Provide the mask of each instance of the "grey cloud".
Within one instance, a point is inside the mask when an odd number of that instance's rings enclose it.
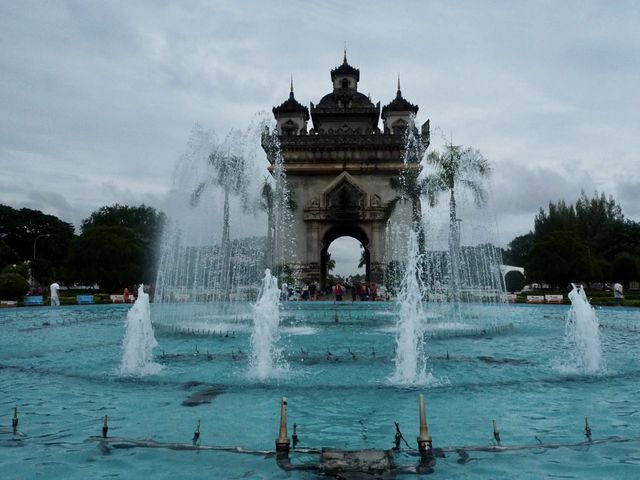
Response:
[[[513,233],[525,233],[539,207],[562,198],[573,202],[582,189],[589,192],[596,189],[619,196],[626,215],[639,215],[640,205],[631,178],[637,169],[640,146],[640,97],[635,93],[640,62],[639,10],[635,2],[514,2],[510,7],[476,2],[402,2],[394,5],[367,2],[203,1],[188,2],[5,2],[0,5],[0,70],[0,172],[0,202],[46,206],[54,198],[31,195],[30,191],[60,193],[72,212],[89,212],[106,203],[144,202],[157,206],[169,190],[174,164],[183,151],[193,124],[198,122],[221,133],[247,125],[255,113],[281,103],[288,95],[289,74],[294,75],[296,97],[303,103],[316,102],[330,90],[329,70],[341,63],[343,40],[347,41],[349,61],[361,70],[361,90],[384,104],[394,98],[396,75],[400,72],[404,97],[420,105],[419,122],[427,119],[453,142],[478,147],[496,166],[493,187],[501,239],[506,242]]]
[[[640,196],[640,179],[634,176],[628,177],[617,176],[616,189],[616,197],[623,210],[625,216],[636,221],[640,221],[640,203],[638,200]]]

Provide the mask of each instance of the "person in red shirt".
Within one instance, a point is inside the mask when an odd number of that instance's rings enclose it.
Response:
[[[344,291],[343,287],[340,281],[338,281],[335,288],[335,293],[336,301],[342,301],[342,298]]]
[[[370,293],[371,299],[372,301],[376,301],[377,293],[377,286],[375,282],[372,282],[371,284]]]

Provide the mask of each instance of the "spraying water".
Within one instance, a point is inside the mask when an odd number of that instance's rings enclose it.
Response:
[[[406,267],[398,296],[399,309],[399,316],[397,324],[396,341],[395,371],[391,378],[392,383],[403,384],[411,384],[422,383],[427,379],[426,372],[426,360],[424,350],[424,334],[422,323],[426,317],[422,303],[422,292],[419,282],[419,258],[416,234],[412,229],[408,237],[408,253]]]
[[[567,317],[565,332],[565,343],[569,349],[569,359],[561,368],[565,371],[586,374],[596,373],[604,367],[603,363],[602,349],[599,331],[599,322],[594,309],[590,305],[582,286],[573,285],[573,289],[568,295],[572,305]]]
[[[130,376],[141,376],[158,373],[162,369],[162,365],[152,362],[152,349],[158,345],[154,335],[150,315],[149,296],[143,291],[143,285],[139,285],[138,294],[136,301],[127,314],[126,325],[126,329],[122,349],[122,357],[119,371],[121,375]]]
[[[280,351],[276,346],[279,336],[278,330],[280,310],[280,290],[277,283],[277,279],[272,275],[270,270],[266,269],[259,298],[253,306],[254,323],[251,335],[250,376],[257,379],[264,380],[277,374],[286,368],[281,359]]]

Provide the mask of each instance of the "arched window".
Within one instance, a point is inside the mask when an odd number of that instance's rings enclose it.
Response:
[[[342,88],[346,89],[349,88],[349,80],[345,78],[346,79],[343,79],[341,83],[342,87]]]

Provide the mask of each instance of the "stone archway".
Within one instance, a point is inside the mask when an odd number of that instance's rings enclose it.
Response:
[[[327,228],[322,238],[320,256],[320,287],[323,291],[327,286],[327,279],[328,275],[327,266],[327,255],[330,245],[339,238],[344,237],[350,237],[359,241],[364,249],[365,255],[365,276],[368,283],[370,281],[371,267],[371,256],[369,246],[369,240],[366,232],[360,226],[352,224],[351,225],[339,224]]]
[[[360,182],[347,172],[342,172],[323,185],[317,180],[311,188],[311,183],[306,183],[310,188],[304,193],[308,195],[314,193],[303,212],[303,230],[302,235],[307,241],[298,243],[299,249],[298,256],[306,260],[302,266],[301,277],[306,283],[315,282],[326,288],[326,256],[329,245],[336,239],[343,236],[353,237],[363,245],[367,259],[366,280],[382,283],[384,271],[384,244],[386,223],[383,204],[378,193],[371,194]]]
[[[343,64],[331,71],[331,92],[323,96],[317,105],[304,106],[295,99],[292,85],[288,99],[272,109],[276,123],[274,131],[267,128],[262,133],[262,145],[271,164],[270,171],[274,172],[278,159],[282,161],[296,207],[292,214],[291,236],[295,239],[295,247],[288,253],[287,264],[291,266],[297,282],[323,284],[326,277],[326,251],[333,238],[346,235],[362,240],[368,256],[367,279],[382,284],[385,267],[385,229],[388,217],[385,207],[399,194],[390,187],[390,179],[407,170],[421,170],[418,160],[429,145],[429,121],[423,122],[420,132],[414,127],[418,106],[410,103],[402,95],[399,82],[395,98],[383,107],[358,90],[360,71],[348,64],[345,54]],[[419,140],[412,146],[423,152],[406,159],[406,130],[413,128],[412,138]],[[314,127],[307,128],[310,119]]]

